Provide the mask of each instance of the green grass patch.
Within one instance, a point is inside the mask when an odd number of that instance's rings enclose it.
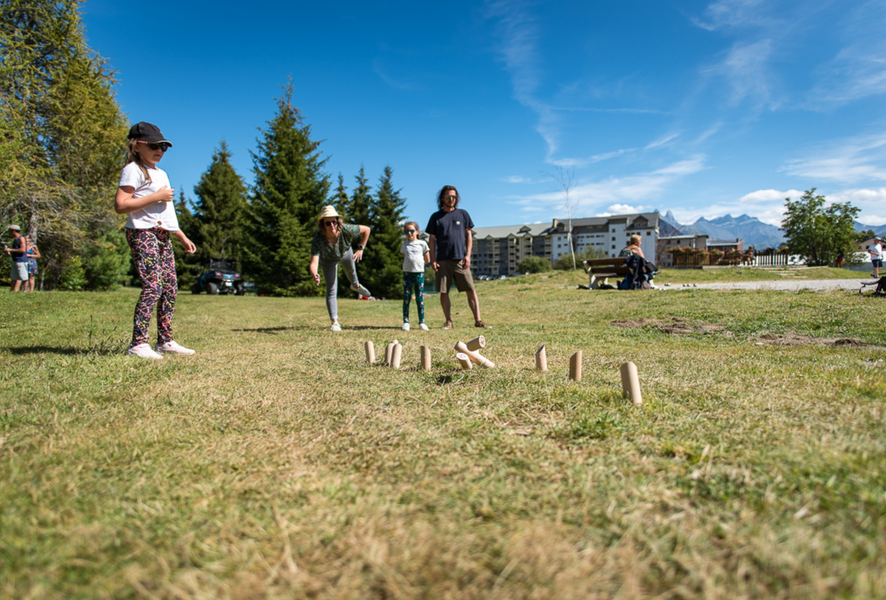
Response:
[[[493,329],[476,330],[463,294],[453,294],[454,330],[444,332],[436,295],[425,298],[430,331],[401,332],[400,301],[339,300],[343,333],[330,333],[323,300],[180,295],[174,324],[177,340],[199,354],[150,362],[125,356],[137,292],[0,294],[0,383],[0,597],[69,598],[815,598],[886,597],[886,433],[883,300],[851,292],[797,293],[768,291],[592,292],[576,290],[586,275],[556,272],[478,284],[483,317]],[[494,369],[459,370],[452,347],[483,332]],[[401,370],[366,364],[362,343],[372,340],[378,356],[393,338],[404,346]],[[637,408],[622,398],[619,366],[627,360],[637,363],[645,404]],[[811,343],[789,346],[759,343],[765,334],[810,336]],[[583,381],[568,380],[569,356],[583,350]],[[665,273],[673,283],[692,282],[709,271]],[[534,370],[534,351],[546,345],[549,373]],[[419,371],[419,345],[431,348],[433,369]],[[823,338],[852,338],[862,347],[815,344]],[[675,333],[662,323],[712,324]],[[642,319],[657,322],[629,328],[611,324]]]

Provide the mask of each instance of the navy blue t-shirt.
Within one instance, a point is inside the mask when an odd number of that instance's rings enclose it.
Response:
[[[12,260],[19,263],[28,262],[29,260],[25,253],[11,253]],[[22,248],[23,237],[19,236],[14,239],[12,245],[12,250],[17,250]]]
[[[449,260],[461,260],[465,258],[466,252],[466,231],[474,227],[471,217],[465,210],[457,208],[451,212],[437,211],[431,217],[425,230],[427,234],[435,236],[436,245],[435,256],[436,261]]]

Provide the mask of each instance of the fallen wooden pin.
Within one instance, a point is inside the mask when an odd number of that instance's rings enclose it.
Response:
[[[467,354],[460,352],[456,354],[456,357],[461,366],[465,370],[472,370],[473,364],[470,358]]]
[[[486,347],[486,341],[485,336],[481,335],[467,342],[466,346],[469,350],[474,351],[478,351]]]
[[[491,361],[475,351],[469,350],[463,342],[460,341],[455,344],[455,349],[458,353],[462,353],[468,356],[471,361],[486,368],[494,368],[495,364]]]
[[[633,362],[627,362],[622,365],[620,369],[623,389],[623,396],[632,400],[633,404],[637,406],[642,405],[642,401],[637,368]]]

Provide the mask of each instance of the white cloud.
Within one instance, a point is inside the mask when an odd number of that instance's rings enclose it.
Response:
[[[648,212],[655,211],[654,207],[639,205],[636,206],[624,204],[613,204],[606,208],[605,212],[598,213],[595,215],[600,217],[624,214]]]
[[[779,170],[794,176],[806,177],[812,179],[827,179],[847,183],[851,183],[866,180],[886,180],[886,131],[876,134],[856,137],[827,143],[809,152],[806,157],[791,160]]]

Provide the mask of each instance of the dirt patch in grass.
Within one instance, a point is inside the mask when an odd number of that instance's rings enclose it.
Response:
[[[879,346],[868,344],[860,340],[852,338],[821,338],[802,334],[788,333],[786,334],[766,334],[759,337],[756,343],[758,345],[806,346],[809,345],[822,345],[829,346],[848,347],[860,349],[875,349],[880,348]]]
[[[621,328],[630,329],[647,327],[656,329],[665,333],[677,335],[698,334],[704,334],[720,332],[724,332],[728,335],[730,334],[723,325],[709,323],[702,321],[677,318],[670,320],[665,320],[646,318],[627,320],[613,320],[610,325]]]

